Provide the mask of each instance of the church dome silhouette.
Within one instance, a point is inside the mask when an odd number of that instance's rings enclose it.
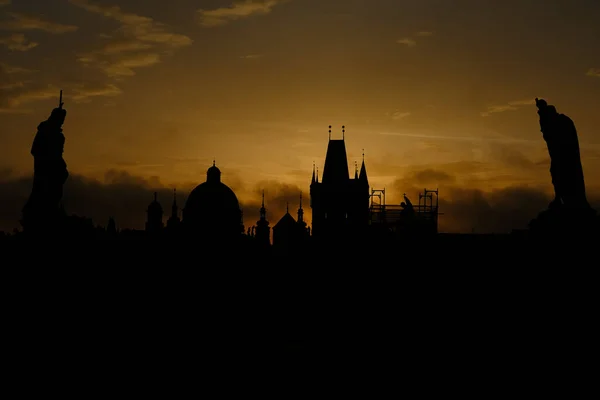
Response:
[[[221,172],[214,163],[207,171],[207,181],[194,188],[188,197],[183,210],[183,223],[191,231],[204,236],[226,236],[240,235],[243,229],[242,220],[242,215],[237,197],[231,188],[221,182]]]

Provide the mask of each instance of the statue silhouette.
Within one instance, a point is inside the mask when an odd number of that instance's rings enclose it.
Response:
[[[550,208],[565,207],[580,209],[590,209],[586,196],[584,178],[577,133],[574,123],[568,116],[558,113],[555,107],[547,104],[545,100],[536,98],[536,106],[538,107],[539,121],[544,140],[546,141],[551,161],[550,171],[555,194],[555,198],[550,204]]]
[[[23,217],[22,224],[25,231],[36,231],[56,228],[56,224],[64,213],[60,205],[63,193],[63,186],[68,176],[67,166],[63,158],[65,137],[62,132],[62,127],[67,113],[63,106],[61,90],[60,94],[59,107],[54,109],[48,119],[40,123],[30,152],[34,158],[34,172],[32,192],[23,210]]]

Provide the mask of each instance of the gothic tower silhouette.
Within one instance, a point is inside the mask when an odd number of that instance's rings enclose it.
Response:
[[[345,127],[342,125],[342,139],[331,139],[331,126],[329,126],[329,139],[322,178],[320,183],[317,170],[316,174],[314,166],[310,190],[312,214],[312,233],[315,238],[340,238],[346,235],[361,232],[367,229],[369,220],[369,185],[363,153],[363,160],[360,173],[355,169],[354,179],[349,178],[348,163],[345,142]]]

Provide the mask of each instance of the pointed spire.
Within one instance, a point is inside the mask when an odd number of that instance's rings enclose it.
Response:
[[[298,222],[301,223],[303,222],[303,218],[304,212],[302,206],[302,192],[300,192],[299,201],[299,208],[297,212],[298,216]]]
[[[318,168],[317,166],[316,173],[317,171],[316,178],[316,183],[320,182],[319,181],[319,173]]]
[[[315,182],[315,164],[313,161],[313,166],[312,177],[311,184],[314,184]]]
[[[358,173],[358,166],[356,160],[355,162],[355,175],[354,179],[358,179],[359,178]]]
[[[363,150],[363,159],[360,171],[359,178],[360,180],[368,185],[368,179],[367,174],[364,157],[364,148]]]
[[[262,195],[262,202],[260,210],[260,219],[262,220],[266,220],[266,216],[265,199],[265,193],[263,188]]]
[[[345,126],[342,126],[342,139],[345,140]]]
[[[176,202],[176,188],[174,188],[173,191],[173,203],[175,206]]]
[[[330,124],[329,126],[329,140],[331,140],[331,130],[332,126]]]
[[[216,165],[216,162],[214,158],[213,159],[213,167],[217,166]]]

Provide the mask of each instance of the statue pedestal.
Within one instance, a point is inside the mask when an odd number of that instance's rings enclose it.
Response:
[[[542,212],[534,219],[529,224],[529,229],[531,234],[537,236],[568,237],[583,237],[600,235],[600,216],[597,215],[596,211],[591,208],[585,209],[572,209],[564,207],[551,208]]]

